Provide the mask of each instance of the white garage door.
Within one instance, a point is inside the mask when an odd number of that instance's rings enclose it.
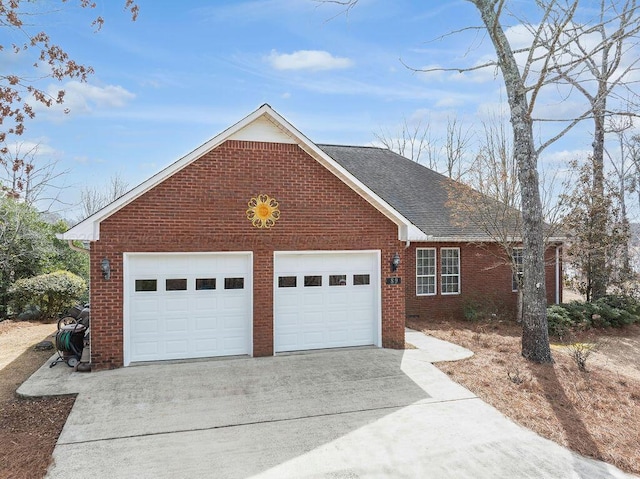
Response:
[[[351,252],[276,253],[274,261],[275,282],[274,286],[275,352],[367,345],[379,345],[380,282],[379,252],[360,251]]]
[[[125,366],[131,362],[250,354],[251,349],[252,297],[251,253],[189,254],[125,254]]]

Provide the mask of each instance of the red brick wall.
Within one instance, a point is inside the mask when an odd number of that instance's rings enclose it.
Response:
[[[93,365],[98,369],[123,366],[123,299],[122,252],[141,252],[254,251],[254,296],[253,328],[254,356],[273,355],[273,252],[296,250],[382,250],[382,342],[384,347],[401,348],[404,343],[404,287],[384,285],[391,259],[396,251],[403,255],[403,244],[397,240],[397,227],[296,145],[234,141],[227,141],[103,221],[100,230],[100,240],[92,245],[91,266],[92,340],[91,349]],[[268,194],[278,200],[281,216],[272,229],[256,229],[246,217],[247,201],[259,194]],[[111,261],[111,280],[101,279],[100,262],[104,256]],[[402,257],[401,276],[407,260]]]
[[[512,277],[511,268],[501,252],[500,246],[493,244],[449,243],[413,243],[405,252],[406,262],[410,264],[412,273],[406,276],[406,313],[408,318],[424,319],[437,318],[464,318],[464,304],[474,304],[480,307],[487,306],[509,317],[514,317],[517,304],[517,293],[512,291]],[[416,248],[436,248],[436,276],[437,286],[435,295],[425,296],[417,296],[415,271],[416,257]],[[440,250],[443,246],[460,248],[460,294],[442,295],[440,291],[441,282],[440,273]],[[546,283],[548,305],[555,303],[555,246],[548,248],[546,255]]]

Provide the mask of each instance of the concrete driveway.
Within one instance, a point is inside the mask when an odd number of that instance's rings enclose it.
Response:
[[[331,351],[264,358],[247,358],[147,365],[90,374],[71,373],[64,364],[50,370],[46,365],[18,391],[23,394],[79,392],[78,398],[56,446],[48,478],[316,478],[537,478],[631,478],[610,465],[581,457],[517,425],[454,382],[427,361],[431,358],[421,350],[398,351],[369,348]]]

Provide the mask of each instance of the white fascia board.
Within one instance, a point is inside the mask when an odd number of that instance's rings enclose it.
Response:
[[[116,200],[71,228],[60,236],[60,239],[69,240],[96,241],[100,239],[100,223],[107,218],[163,181],[187,166],[231,137],[239,131],[265,114],[278,128],[294,139],[299,146],[398,226],[398,239],[405,242],[408,238],[408,231],[413,224],[329,156],[325,153],[290,123],[271,108],[268,104],[264,104],[252,113],[191,152],[154,175]]]
[[[416,230],[410,229],[410,234],[409,241],[414,242],[436,242],[441,243],[445,242],[456,243],[499,243],[499,241],[487,236],[470,236],[466,237],[460,236],[437,236],[427,235],[416,227],[412,226]],[[558,237],[553,237],[546,240],[548,245],[555,244],[563,244],[566,240],[566,238]],[[522,242],[521,237],[514,237],[510,238],[507,238],[507,241],[515,243]]]

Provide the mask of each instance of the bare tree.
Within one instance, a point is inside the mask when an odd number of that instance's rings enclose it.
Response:
[[[34,69],[32,73],[2,71],[0,78],[0,142],[6,141],[7,134],[21,135],[24,131],[26,120],[35,117],[34,105],[39,104],[47,107],[64,102],[65,91],[61,89],[52,96],[42,87],[42,79],[54,79],[60,81],[67,79],[76,79],[86,82],[88,75],[93,74],[93,69],[89,66],[78,63],[44,31],[40,30],[33,18],[37,16],[55,15],[58,11],[54,4],[65,4],[67,0],[58,0],[51,2],[36,2],[28,0],[0,0],[0,27],[6,35],[0,42],[0,51],[6,54],[13,54],[28,58]],[[124,0],[125,8],[130,11],[133,20],[137,18],[138,8],[134,0]],[[79,0],[78,4],[80,8],[94,8],[98,5],[93,0]],[[101,16],[97,16],[92,23],[93,28],[99,29],[105,21]],[[8,40],[12,37],[25,39],[14,43]],[[11,31],[14,35],[6,34]]]
[[[485,248],[489,254],[493,254],[495,258],[495,267],[507,265],[511,268],[518,292],[518,322],[522,322],[523,306],[523,287],[521,194],[518,178],[518,167],[513,154],[513,145],[505,119],[495,116],[483,123],[484,134],[479,137],[480,147],[475,159],[468,169],[462,183],[450,183],[448,189],[448,203],[452,212],[452,220],[461,227],[472,226],[490,241],[475,241],[478,248],[497,244],[499,248]],[[558,231],[562,205],[552,193],[556,179],[555,175],[543,177],[541,183],[541,201],[546,222],[544,230],[545,243],[549,245]]]
[[[600,269],[605,268],[604,274],[615,279],[614,284],[624,290],[628,272],[623,264],[629,239],[629,226],[622,215],[619,186],[615,178],[605,178],[603,183],[604,195],[594,194],[595,182],[593,175],[593,161],[591,157],[584,163],[573,162],[572,169],[578,174],[578,178],[570,180],[563,196],[568,211],[563,223],[569,235],[567,256],[580,274],[575,280],[575,285],[579,292],[585,296],[587,301],[595,300],[594,281],[604,273]],[[600,257],[603,251],[605,255],[603,264]],[[601,249],[601,244],[606,247]]]
[[[619,205],[619,217],[623,236],[628,240],[619,246],[620,252],[619,260],[612,270],[613,278],[611,278],[614,283],[620,284],[630,277],[631,271],[629,246],[630,232],[630,227],[626,199],[627,193],[631,191],[633,183],[635,164],[630,154],[632,149],[628,148],[629,140],[626,133],[633,127],[633,119],[629,117],[623,117],[618,119],[612,118],[609,121],[608,132],[615,134],[617,138],[618,148],[618,155],[612,153],[606,147],[604,151],[613,169],[617,183],[618,192],[617,197]]]
[[[81,191],[81,205],[82,211],[80,220],[87,218],[107,205],[116,200],[126,193],[129,188],[128,182],[122,178],[121,174],[115,174],[110,177],[108,184],[102,187],[84,187]]]
[[[466,154],[472,138],[471,129],[465,128],[457,118],[448,117],[445,137],[441,139],[433,139],[430,122],[423,123],[421,119],[412,125],[405,118],[400,129],[396,134],[382,130],[374,135],[377,141],[388,149],[414,161],[420,163],[453,179],[460,179],[467,170]]]
[[[430,161],[428,166],[433,169],[432,160],[433,156],[430,152],[431,148],[430,127],[430,123],[426,122],[424,125],[420,119],[411,126],[405,117],[399,131],[395,134],[381,129],[379,133],[374,133],[375,138],[386,148],[414,161],[420,163],[422,155],[426,152]]]
[[[455,118],[447,118],[447,124],[446,139],[444,144],[446,165],[446,173],[449,178],[456,179],[462,178],[466,174],[465,155],[470,144],[472,136],[470,130],[466,128]]]
[[[629,64],[622,67],[623,53],[629,49],[629,40],[636,35],[638,18],[635,0],[600,0],[600,18],[589,15],[590,23],[583,25],[576,21],[579,0],[536,0],[535,4],[527,3],[528,10],[538,17],[534,22],[526,21],[508,8],[513,2],[506,0],[466,0],[476,7],[482,21],[482,26],[470,26],[452,34],[471,30],[487,33],[497,58],[470,67],[413,69],[424,72],[443,71],[468,72],[486,68],[493,68],[500,72],[507,96],[513,133],[514,156],[517,165],[521,196],[524,276],[523,282],[524,300],[522,353],[525,358],[538,362],[552,362],[548,339],[546,312],[544,257],[544,227],[537,166],[539,154],[582,121],[591,118],[598,121],[600,111],[608,115],[606,100],[615,87],[622,85],[620,78],[632,71],[638,61],[637,54]],[[552,118],[535,118],[534,113],[541,96],[552,89],[556,93],[563,84],[578,90],[589,71],[598,80],[593,102],[581,113],[566,119]],[[525,48],[514,50],[505,32],[504,23],[507,17],[528,29],[530,41]],[[534,121],[546,121],[549,126],[560,125],[536,145],[533,132]],[[594,158],[603,158],[595,148],[602,148],[601,136],[605,129],[596,126],[594,142]],[[359,0],[332,0],[350,11]],[[597,33],[601,39],[594,48],[587,40]],[[601,183],[596,177],[595,188]],[[615,57],[618,50],[622,55]]]
[[[39,144],[32,145],[20,142],[10,146],[4,146],[1,150],[6,153],[0,153],[0,188],[7,196],[21,200],[31,206],[38,204],[39,211],[49,211],[55,203],[65,203],[59,196],[65,185],[59,182],[69,173],[69,169],[59,170],[57,160],[39,158]]]
[[[622,115],[634,115],[630,111],[617,109],[611,106],[609,100],[617,98],[620,94],[636,96],[632,86],[635,82],[632,74],[637,71],[640,58],[630,53],[633,47],[638,46],[638,35],[640,31],[640,17],[636,0],[600,0],[598,21],[590,24],[583,24],[576,21],[566,24],[561,36],[563,44],[561,49],[547,48],[553,74],[557,75],[557,82],[566,84],[584,96],[589,105],[579,118],[591,118],[593,122],[592,164],[593,184],[592,193],[603,199],[605,192],[605,138],[607,131],[607,118]],[[606,295],[609,279],[607,274],[610,270],[606,267],[607,245],[605,241],[599,245],[593,245],[592,293],[593,300]],[[606,209],[596,207],[591,214],[596,215],[606,213]],[[594,223],[603,223],[606,218],[594,218]]]

